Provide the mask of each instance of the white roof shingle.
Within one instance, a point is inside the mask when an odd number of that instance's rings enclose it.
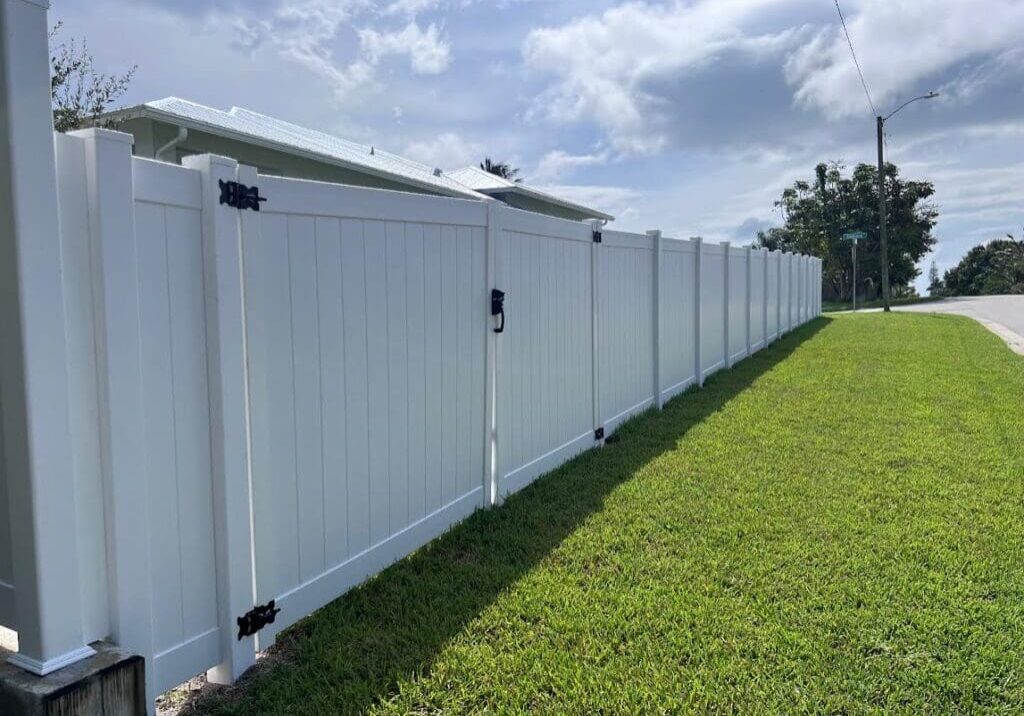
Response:
[[[450,196],[479,200],[486,198],[447,175],[426,165],[368,146],[349,141],[321,132],[305,128],[242,108],[234,107],[227,112],[178,98],[171,97],[150,102],[116,113],[122,116],[144,116],[220,135],[257,143],[291,153],[300,153],[315,159],[348,167]]]
[[[499,193],[516,193],[587,215],[592,218],[610,221],[614,219],[613,216],[559,197],[538,189],[497,176],[477,167],[472,166],[461,169],[447,172],[446,175],[475,191],[486,194]]]

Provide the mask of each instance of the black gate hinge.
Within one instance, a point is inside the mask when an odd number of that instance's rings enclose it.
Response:
[[[248,187],[235,181],[227,181],[219,180],[220,194],[219,202],[240,210],[251,209],[255,211],[260,211],[260,203],[268,199],[259,196],[259,187]]]
[[[602,232],[598,230],[594,230],[592,234],[592,239],[593,243],[602,243]]]
[[[604,427],[600,427],[595,430],[594,434],[595,440],[603,440],[605,437],[605,431]]]
[[[273,623],[277,615],[281,610],[275,607],[275,600],[272,600],[265,605],[261,606],[257,605],[249,612],[242,616],[237,618],[237,622],[239,629],[237,637],[239,641],[245,637],[254,635],[267,625]]]

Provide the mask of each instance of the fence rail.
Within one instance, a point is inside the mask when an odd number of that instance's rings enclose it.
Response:
[[[147,657],[150,696],[204,671],[221,683],[235,679],[283,629],[483,507],[490,507],[583,450],[598,446],[626,419],[665,401],[755,352],[820,313],[820,264],[817,259],[756,249],[608,230],[484,203],[267,177],[223,157],[190,157],[183,168],[132,157],[125,135],[90,129],[56,138],[68,406],[76,518],[67,542],[75,545],[81,633],[85,640],[109,638]],[[17,629],[18,586],[10,542],[0,542],[0,621]],[[256,213],[218,203],[221,181],[256,185],[267,200]],[[238,638],[238,617],[272,600],[280,613],[254,637]],[[490,313],[492,288],[505,291],[503,333]],[[6,477],[0,484],[0,509],[10,507]]]

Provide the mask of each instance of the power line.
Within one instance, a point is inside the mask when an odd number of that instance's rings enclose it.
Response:
[[[864,91],[872,113],[872,118],[878,115],[871,97],[859,62],[839,3],[839,0],[835,0],[835,5],[840,18],[846,39]]]

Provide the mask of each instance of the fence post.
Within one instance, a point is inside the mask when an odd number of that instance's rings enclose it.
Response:
[[[153,653],[153,625],[150,593],[149,522],[145,507],[149,502],[144,445],[144,421],[138,274],[133,194],[132,135],[100,129],[87,129],[72,133],[84,142],[87,193],[90,208],[89,231],[94,279],[94,312],[97,329],[97,353],[101,457],[108,552],[108,575],[112,636],[118,645],[151,660]],[[147,679],[147,698],[152,703],[157,694],[152,691],[153,679]]]
[[[653,240],[653,358],[654,404],[659,410],[663,408],[663,403],[661,385],[661,292],[662,242],[662,232],[658,230],[651,230],[646,233]]]
[[[599,322],[600,294],[600,254],[602,243],[594,239],[591,243],[591,284],[592,352],[592,398],[593,420],[595,435],[599,429],[603,428],[603,419],[601,413],[600,397]],[[602,230],[602,222],[594,219],[591,223],[592,231],[596,234]],[[599,446],[603,446],[605,442],[604,437],[596,440]]]
[[[491,317],[487,324],[486,355],[486,386],[485,426],[484,507],[497,505],[498,500],[499,481],[497,413],[497,380],[499,340],[495,331],[495,318]],[[486,301],[490,298],[490,292],[495,289],[503,290],[498,285],[498,245],[501,238],[501,203],[496,200],[487,200],[487,244],[486,287],[488,295],[481,298]]]
[[[745,266],[746,286],[745,290],[746,300],[746,311],[745,332],[746,344],[745,357],[751,356],[751,324],[752,320],[751,315],[753,309],[752,298],[752,247],[748,245],[745,249]]]
[[[207,359],[210,400],[211,447],[214,479],[213,491],[215,554],[219,624],[222,662],[207,673],[211,682],[224,684],[231,683],[255,662],[255,642],[253,638],[235,639],[236,618],[248,612],[253,606],[254,567],[251,547],[252,531],[249,417],[243,270],[241,211],[219,203],[219,182],[241,180],[238,164],[234,160],[206,154],[184,158],[183,165],[200,172],[202,192],[202,235],[207,327]],[[246,177],[250,182],[255,176],[254,172]]]
[[[10,512],[2,518],[10,534],[13,561],[14,611],[20,651],[7,659],[13,664],[41,676],[96,653],[84,641],[77,555],[74,459],[69,420],[69,388],[63,295],[59,216],[53,207],[57,189],[49,71],[47,3],[43,0],[0,0],[0,219],[0,323],[5,329],[0,345],[0,392],[3,396],[1,429]]]
[[[702,310],[702,252],[703,240],[700,236],[693,238],[695,253],[694,310],[695,373],[694,378],[696,384],[701,388],[704,384],[704,378],[702,366],[702,347],[701,332]]]
[[[723,336],[724,350],[724,364],[727,369],[732,367],[730,344],[730,333],[729,329],[730,319],[730,299],[731,295],[730,276],[730,252],[731,254],[730,241],[720,243],[723,251],[724,280],[723,284],[724,288],[724,304],[723,308],[724,324]]]

